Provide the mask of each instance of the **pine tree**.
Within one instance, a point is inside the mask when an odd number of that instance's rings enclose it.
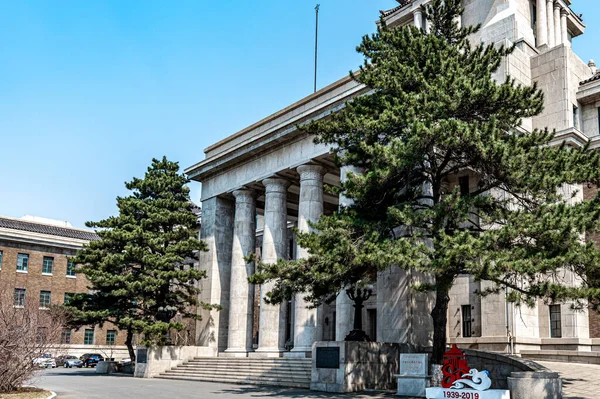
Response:
[[[132,192],[128,197],[117,197],[118,215],[96,222],[87,222],[86,226],[94,228],[101,239],[87,243],[72,261],[81,265],[77,272],[85,275],[89,281],[90,294],[78,294],[67,305],[72,314],[72,325],[78,326],[110,322],[127,333],[126,343],[131,359],[136,360],[132,342],[133,334],[143,337],[141,344],[166,344],[170,329],[183,330],[185,325],[172,320],[176,313],[187,318],[198,319],[195,306],[212,307],[198,302],[198,281],[206,276],[205,272],[195,269],[193,264],[198,252],[207,250],[206,244],[195,237],[198,225],[197,217],[192,211],[187,178],[179,172],[178,163],[172,162],[163,157],[162,161],[154,158],[143,179],[135,178],[126,184],[126,188]]]
[[[365,36],[356,50],[365,56],[365,63],[352,78],[370,89],[368,94],[350,100],[341,111],[301,128],[316,136],[316,142],[330,144],[339,166],[350,165],[361,168],[365,173],[351,175],[337,191],[355,202],[331,216],[323,216],[314,226],[318,232],[298,234],[299,245],[309,249],[309,259],[260,266],[252,281],[258,283],[273,279],[276,284],[267,299],[275,303],[303,291],[314,306],[332,299],[332,293],[341,293],[348,285],[373,283],[378,273],[393,265],[427,272],[434,282],[412,287],[418,290],[435,292],[435,305],[431,313],[433,321],[433,363],[440,364],[446,347],[446,331],[449,291],[458,275],[466,274],[495,284],[481,296],[510,289],[509,301],[530,306],[538,298],[582,304],[586,298],[598,298],[599,289],[586,283],[585,276],[598,268],[600,252],[582,240],[584,232],[598,230],[599,198],[579,203],[561,193],[561,189],[585,182],[598,182],[600,175],[600,157],[587,147],[549,146],[554,133],[546,130],[524,131],[522,121],[543,111],[543,94],[535,87],[519,85],[509,77],[498,83],[493,77],[513,48],[484,44],[471,44],[469,39],[480,27],[459,27],[455,20],[463,11],[460,0],[434,0],[423,10],[432,25],[430,34],[411,26],[390,29],[382,20],[375,35]],[[471,176],[471,190],[462,192],[455,182],[463,175]],[[580,285],[570,286],[563,277],[564,270],[583,279]]]

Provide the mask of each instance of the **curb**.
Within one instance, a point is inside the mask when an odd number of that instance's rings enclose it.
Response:
[[[53,399],[57,397],[57,394],[55,392],[51,391],[49,392],[52,394],[45,399]]]

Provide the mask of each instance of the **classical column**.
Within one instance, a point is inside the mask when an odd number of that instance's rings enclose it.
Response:
[[[298,230],[301,232],[307,232],[312,230],[308,222],[316,222],[323,213],[323,177],[326,169],[318,165],[303,165],[296,168],[300,176],[300,194],[298,212]],[[298,294],[295,296],[294,347],[292,352],[301,352],[298,354],[304,356],[312,351],[312,345],[317,336],[317,328],[322,327],[317,324],[318,313],[317,309],[309,309],[307,304],[303,298],[304,294]],[[297,250],[297,259],[308,258],[308,251],[298,245]]]
[[[420,7],[413,12],[414,24],[414,26],[418,28],[418,29],[422,29],[423,27],[423,20],[422,11]]]
[[[568,46],[570,45],[570,42],[568,36],[567,20],[568,12],[564,9],[562,9],[560,14],[561,24],[561,32],[562,40],[561,38],[562,43]]]
[[[537,12],[536,21],[537,19],[537,48],[548,44],[548,36],[547,19],[546,4],[546,0],[537,0],[536,6]]]
[[[225,352],[234,356],[245,357],[252,349],[253,306],[254,302],[254,285],[248,283],[248,279],[254,272],[254,262],[247,262],[244,258],[255,251],[256,224],[255,220],[256,214],[256,206],[255,193],[251,190],[243,189],[232,192],[235,198],[235,208],[233,242],[231,266],[230,300],[228,348]]]
[[[562,41],[561,29],[560,24],[560,12],[561,8],[559,4],[558,3],[554,3],[554,23],[555,39],[555,43],[556,45],[560,45]]]
[[[353,301],[349,298],[344,289],[336,296],[336,341],[344,341],[345,337],[353,328],[353,320],[354,314]],[[350,171],[355,174],[359,174],[363,171],[359,168],[350,166],[343,166],[340,171],[340,178],[342,182],[347,181],[347,175]],[[352,205],[354,201],[340,194],[339,201],[340,208],[341,207]]]
[[[287,259],[287,190],[290,182],[279,178],[270,178],[263,181],[266,190],[265,195],[264,226],[262,253],[262,262],[266,264],[274,263],[279,259]],[[259,330],[259,344],[256,352],[265,356],[278,357],[285,351],[285,323],[286,305],[270,305],[265,302],[265,295],[274,287],[274,282],[268,282],[261,286]]]
[[[554,0],[547,0],[546,8],[547,14],[547,18],[548,40],[548,44],[549,48],[553,48],[555,45],[554,19]]]
[[[208,252],[199,252],[199,269],[207,273],[207,278],[201,279],[198,283],[201,290],[199,298],[202,302],[221,305],[223,309],[210,311],[199,308],[198,313],[203,319],[196,322],[196,340],[199,346],[208,346],[219,352],[227,349],[228,340],[230,276],[233,235],[234,202],[226,198],[214,197],[202,201],[202,222],[200,232],[200,239],[207,243]]]

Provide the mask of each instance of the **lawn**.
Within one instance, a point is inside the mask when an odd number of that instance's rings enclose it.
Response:
[[[44,399],[50,396],[51,394],[50,392],[42,389],[34,388],[24,388],[19,391],[17,391],[6,393],[0,393],[0,399]]]

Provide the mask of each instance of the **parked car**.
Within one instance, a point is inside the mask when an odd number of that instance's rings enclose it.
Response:
[[[95,367],[99,361],[104,361],[104,359],[102,355],[93,353],[88,353],[81,356],[80,359],[82,361],[82,365],[86,367]]]
[[[83,367],[83,363],[78,357],[71,355],[66,355],[64,356],[60,356],[57,360],[57,366],[63,366],[66,368],[78,367],[79,368]]]
[[[34,360],[34,364],[40,367],[45,368],[56,368],[56,362],[52,355],[48,353],[46,353],[41,356],[41,357]]]

